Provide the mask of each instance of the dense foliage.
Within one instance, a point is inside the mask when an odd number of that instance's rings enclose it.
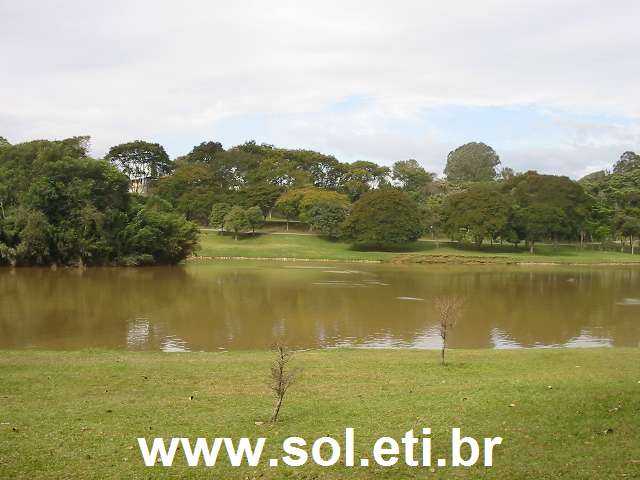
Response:
[[[0,262],[20,265],[79,264],[99,265],[117,263],[135,264],[177,263],[194,250],[197,240],[197,227],[172,211],[171,205],[163,201],[153,201],[153,197],[136,199],[128,193],[129,179],[109,162],[87,157],[88,137],[77,137],[61,141],[33,141],[12,146],[7,144],[0,146]]]
[[[568,178],[534,172],[519,173],[502,165],[495,149],[479,141],[465,144],[448,153],[444,179],[426,170],[415,159],[401,160],[386,166],[362,160],[351,163],[339,162],[335,157],[308,150],[284,149],[251,141],[225,150],[220,142],[202,142],[185,155],[171,160],[161,145],[140,140],[111,147],[103,162],[87,157],[88,138],[79,137],[58,142],[36,141],[14,146],[0,136],[0,261],[22,264],[75,263],[171,263],[179,260],[196,248],[196,223],[234,232],[234,236],[254,231],[270,218],[281,222],[288,231],[290,222],[330,239],[342,238],[355,243],[394,249],[425,235],[435,238],[444,235],[460,242],[482,245],[485,241],[526,245],[533,252],[537,242],[598,242],[598,247],[633,251],[640,236],[640,155],[625,151],[611,171],[597,171],[576,182]]]
[[[500,163],[499,157],[493,148],[483,143],[475,142],[471,142],[459,147],[448,154],[446,166],[444,172],[448,179],[454,181],[490,181],[496,178],[497,174],[496,168]]]
[[[353,205],[351,213],[343,226],[345,236],[358,245],[380,248],[395,248],[418,239],[422,233],[422,228],[417,204],[405,193],[393,188],[384,188],[366,193]]]

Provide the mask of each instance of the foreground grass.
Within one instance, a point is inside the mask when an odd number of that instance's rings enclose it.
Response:
[[[272,356],[270,352],[169,354],[86,351],[67,353],[41,352],[1,352],[0,362],[0,478],[96,478],[480,478],[522,479],[527,478],[640,478],[640,437],[637,430],[640,411],[640,349],[602,349],[594,350],[450,351],[450,366],[439,367],[436,352],[422,351],[329,350],[300,352],[294,362],[305,370],[296,385],[292,386],[277,425],[261,424],[271,413],[272,401],[267,385],[267,374]],[[432,427],[435,459],[450,457],[450,427],[460,427],[464,436],[505,438],[494,457],[494,467],[450,468],[369,467],[282,467],[230,468],[224,462],[213,468],[187,468],[182,457],[174,467],[143,467],[135,437],[267,437],[264,458],[279,457],[278,445],[286,436],[295,435],[311,440],[326,434],[342,440],[346,425],[356,428],[356,458],[368,455],[375,439],[386,434],[398,438],[410,428]]]
[[[613,264],[640,263],[640,256],[617,252],[582,249],[574,246],[566,246],[538,245],[533,256],[525,248],[515,249],[511,247],[486,245],[479,249],[461,246],[455,243],[449,242],[420,241],[408,246],[406,252],[359,251],[354,249],[347,243],[330,241],[318,236],[301,234],[276,234],[246,235],[235,241],[231,235],[220,235],[214,231],[202,231],[200,239],[201,248],[197,255],[208,257],[284,258],[341,260],[346,261],[392,261],[412,263],[548,263],[571,264]]]

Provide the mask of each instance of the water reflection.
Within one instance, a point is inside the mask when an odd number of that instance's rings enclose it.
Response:
[[[0,348],[33,348],[68,349],[103,347],[139,350],[184,351],[269,348],[278,338],[300,348],[348,346],[378,348],[440,348],[432,299],[450,293],[467,297],[464,317],[451,334],[451,348],[587,347],[592,346],[639,346],[640,333],[640,269],[629,267],[558,268],[554,267],[468,267],[365,265],[361,266],[302,265],[256,262],[220,262],[167,268],[66,270],[28,269],[16,270],[0,269]]]

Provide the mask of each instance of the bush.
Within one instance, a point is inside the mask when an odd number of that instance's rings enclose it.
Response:
[[[186,220],[183,216],[170,211],[165,211],[152,205],[146,205],[139,210],[124,230],[127,256],[136,259],[141,264],[149,264],[149,256],[158,264],[174,264],[184,259],[196,249],[199,231],[196,224]]]

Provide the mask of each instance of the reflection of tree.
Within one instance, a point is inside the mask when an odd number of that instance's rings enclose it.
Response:
[[[26,347],[32,345],[49,348],[107,347],[161,349],[169,339],[173,342],[184,341],[190,350],[241,349],[267,348],[283,337],[290,346],[311,347],[351,344],[426,345],[438,320],[429,302],[437,296],[456,294],[467,298],[464,319],[450,336],[452,348],[492,348],[497,333],[523,346],[563,344],[587,331],[613,339],[614,344],[637,346],[639,338],[636,319],[639,308],[615,305],[625,297],[638,297],[639,271],[632,269],[534,269],[495,267],[442,267],[358,266],[356,273],[327,273],[330,269],[289,269],[280,264],[222,263],[135,269],[46,270],[42,269],[0,270],[0,348]],[[408,296],[425,298],[424,302],[396,300]]]

